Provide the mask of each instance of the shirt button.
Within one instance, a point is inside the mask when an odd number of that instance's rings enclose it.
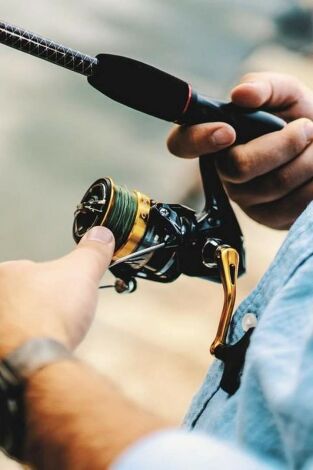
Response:
[[[255,314],[251,313],[246,313],[242,319],[242,327],[243,331],[247,332],[249,329],[254,328],[256,327],[257,323],[257,318]]]

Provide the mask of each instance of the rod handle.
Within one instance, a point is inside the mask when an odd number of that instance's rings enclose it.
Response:
[[[241,107],[232,103],[227,103],[222,101],[210,99],[193,91],[190,103],[187,110],[178,123],[187,125],[209,122],[224,122],[230,124],[235,130],[237,135],[236,144],[242,144],[261,136],[269,133],[281,130],[286,124],[284,120],[270,113],[263,110],[258,110]]]

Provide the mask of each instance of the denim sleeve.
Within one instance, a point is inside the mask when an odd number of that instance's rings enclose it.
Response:
[[[134,445],[125,452],[111,468],[111,470],[217,470],[223,468],[230,470],[281,470],[282,467],[269,463],[263,463],[246,452],[201,433],[191,433],[181,430],[172,430],[158,433],[143,439]]]
[[[247,442],[255,448],[259,447],[261,442],[265,453],[275,452],[279,458],[284,458],[290,468],[312,468],[313,450],[312,444],[313,428],[313,408],[312,404],[313,390],[313,257],[312,255],[298,265],[288,281],[266,308],[255,334],[254,341],[248,353],[248,359],[242,382],[237,427],[241,442]],[[256,426],[257,418],[263,426]],[[267,443],[267,448],[263,447]]]

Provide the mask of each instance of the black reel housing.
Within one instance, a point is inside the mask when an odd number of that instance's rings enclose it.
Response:
[[[145,218],[144,228],[140,239],[136,238],[132,251],[125,257],[119,255],[124,248],[119,246],[114,258],[115,262],[110,268],[114,276],[128,284],[135,278],[140,278],[165,283],[172,282],[182,274],[201,278],[220,283],[220,276],[215,258],[215,253],[218,246],[223,245],[229,245],[236,249],[240,255],[239,275],[245,271],[245,261],[243,239],[238,223],[226,196],[223,201],[216,191],[214,196],[207,197],[206,207],[202,214],[196,214],[194,210],[182,205],[159,203],[145,197],[150,206]],[[95,182],[86,192],[76,211],[73,229],[73,236],[77,243],[92,226],[103,225],[111,229],[117,239],[121,239],[121,234],[114,231],[108,222],[108,218],[116,208],[117,200],[117,190],[111,179],[103,178]],[[134,235],[138,221],[142,222],[140,215],[140,205],[143,200],[137,197],[136,216],[130,226],[125,212],[125,222],[122,229],[127,231],[122,236],[125,246]],[[144,249],[157,247],[156,251],[143,252]]]

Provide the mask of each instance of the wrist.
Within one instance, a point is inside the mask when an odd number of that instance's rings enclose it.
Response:
[[[13,351],[21,346],[29,340],[41,337],[48,337],[54,339],[64,345],[64,346],[69,348],[69,346],[64,333],[60,330],[60,331],[53,330],[48,327],[44,328],[33,327],[29,324],[27,327],[17,324],[13,322],[8,322],[0,326],[0,360],[4,358]]]
[[[1,411],[2,431],[0,439],[0,447],[12,457],[20,461],[25,459],[25,442],[27,434],[27,419],[25,395],[26,390],[32,389],[31,384],[32,378],[40,371],[58,362],[71,361],[75,360],[70,350],[58,341],[48,337],[42,337],[32,338],[25,341],[26,336],[23,334],[24,339],[21,345],[12,350],[0,361],[0,371]],[[13,343],[17,342],[16,332],[9,346],[11,348]]]

